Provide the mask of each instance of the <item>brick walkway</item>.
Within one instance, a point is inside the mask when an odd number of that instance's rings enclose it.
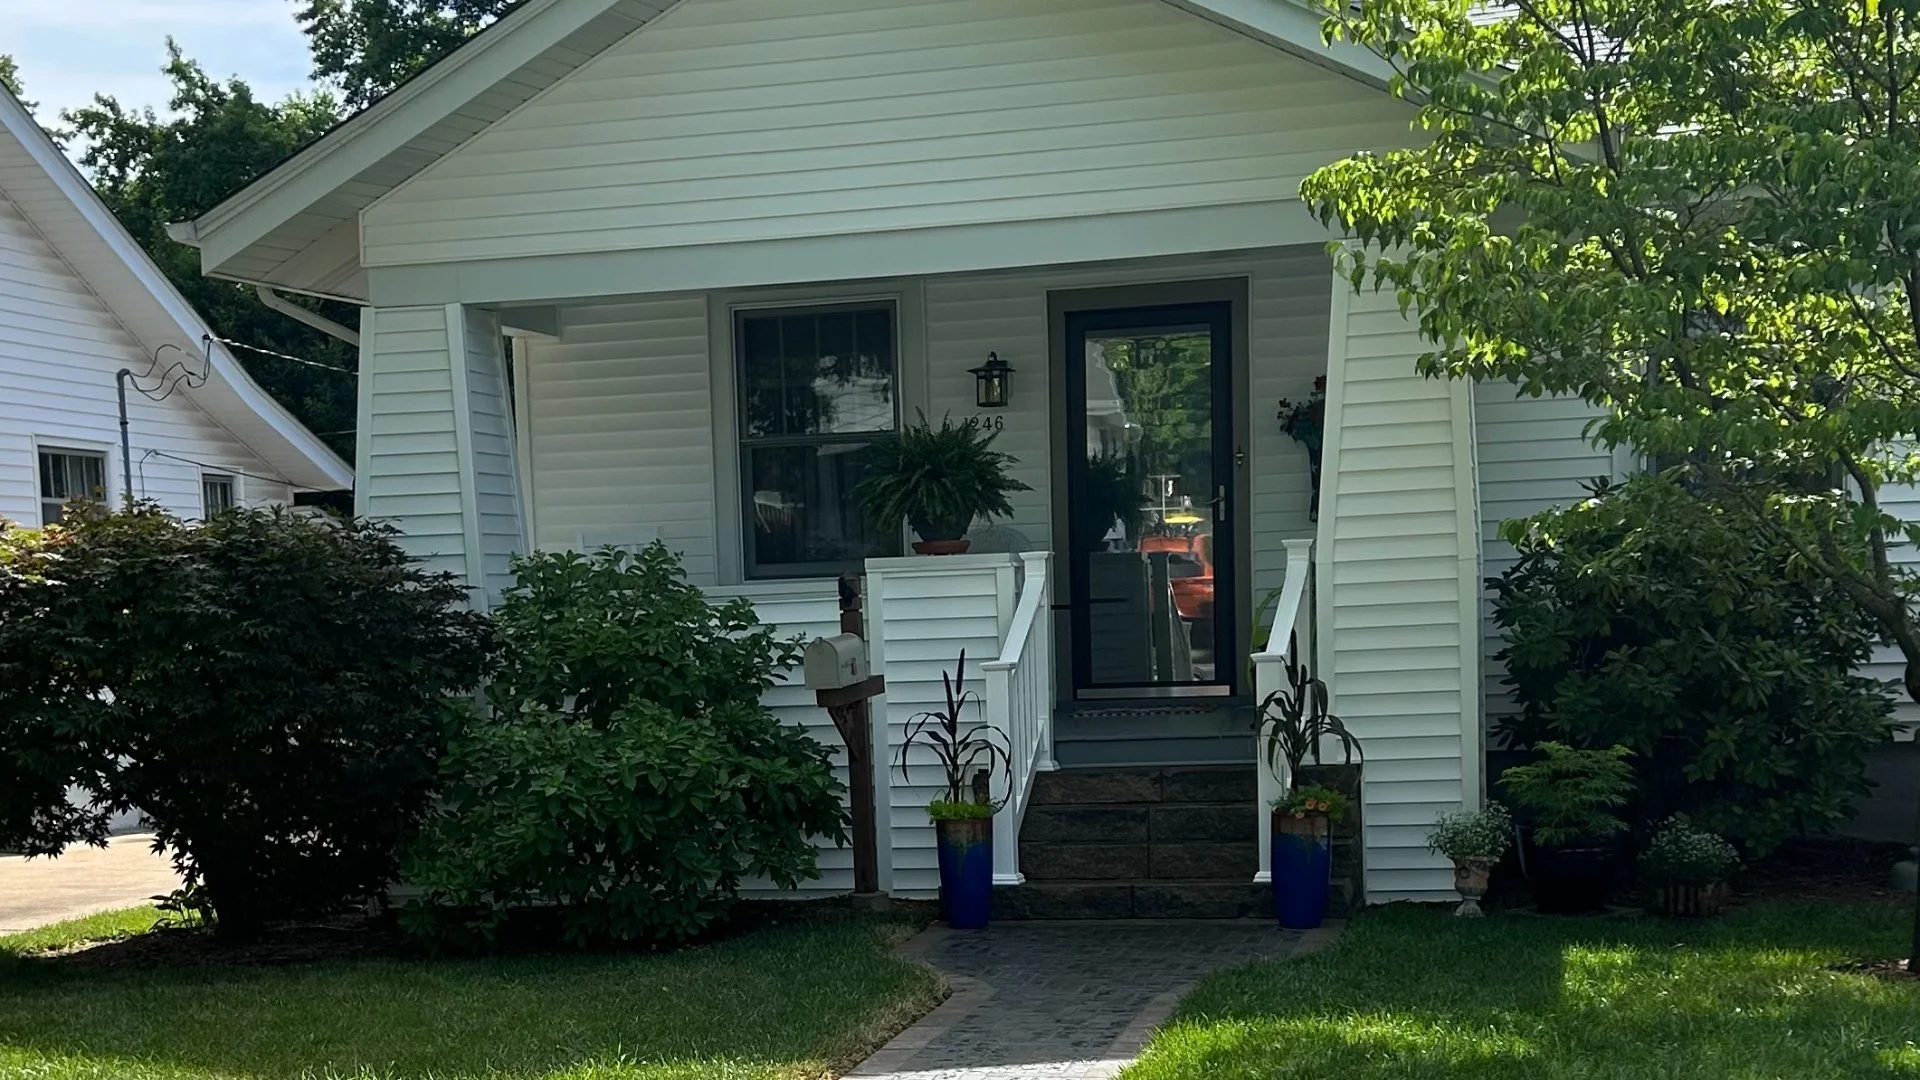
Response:
[[[1188,987],[1209,971],[1318,946],[1333,931],[1281,932],[1267,921],[1003,922],[978,933],[935,928],[915,938],[902,952],[933,966],[947,978],[953,996],[856,1069],[849,1077],[895,1080],[1092,1080],[1114,1076],[1138,1051]]]

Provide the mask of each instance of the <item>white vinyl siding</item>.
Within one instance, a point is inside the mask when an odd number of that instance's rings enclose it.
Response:
[[[705,586],[717,583],[715,524],[718,501],[714,461],[714,395],[711,380],[706,300],[700,296],[569,307],[563,311],[561,341],[532,343],[526,349],[524,428],[530,432],[534,541],[541,549],[595,548],[606,544],[643,545],[659,538],[681,556],[691,581]]]
[[[1338,713],[1364,746],[1366,759],[1365,854],[1368,893],[1371,899],[1443,899],[1453,895],[1449,864],[1426,849],[1426,834],[1438,815],[1479,799],[1481,693],[1473,674],[1479,657],[1477,512],[1472,480],[1471,409],[1466,386],[1419,376],[1415,359],[1425,350],[1415,325],[1399,312],[1391,293],[1351,293],[1345,281],[1336,281],[1329,381],[1329,451],[1317,555],[1318,655]]]
[[[1547,507],[1577,502],[1596,478],[1616,476],[1614,453],[1594,445],[1584,432],[1600,410],[1575,397],[1530,397],[1518,394],[1515,385],[1504,382],[1478,383],[1474,388],[1477,459],[1481,494],[1483,578],[1498,577],[1516,562],[1514,549],[1499,536],[1503,521],[1528,516]],[[1483,675],[1488,720],[1512,713],[1516,708],[1509,690],[1503,686],[1504,668],[1495,658],[1505,645],[1500,632],[1493,623],[1490,601],[1483,601]]]
[[[525,535],[521,519],[520,496],[504,348],[498,320],[492,312],[467,307],[464,311],[465,384],[470,435],[481,574],[490,599],[512,584],[509,558],[524,551]]]
[[[115,373],[124,367],[145,374],[153,361],[101,300],[27,220],[4,190],[0,190],[0,518],[31,525],[42,524],[38,449],[78,450],[104,457],[107,495],[116,501],[125,487],[120,458]],[[180,386],[167,401],[154,401],[130,388],[128,404],[134,494],[182,517],[199,518],[202,506],[201,463],[259,474],[246,488],[249,504],[286,500],[286,485],[273,482],[273,472],[195,404],[195,390]]]
[[[455,401],[446,308],[433,306],[364,310],[361,331],[359,458],[357,463],[356,512],[362,516],[388,520],[400,528],[402,548],[434,571],[469,574],[461,478],[461,448],[456,434]]]
[[[1409,111],[1379,91],[1154,0],[686,0],[372,205],[363,213],[363,262],[372,267],[822,236],[1286,200],[1313,168],[1358,149],[1391,147],[1407,140]]]

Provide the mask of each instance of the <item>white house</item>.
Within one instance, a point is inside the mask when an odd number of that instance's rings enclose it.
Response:
[[[1373,900],[1451,896],[1451,875],[1424,843],[1436,815],[1481,798],[1491,639],[1481,613],[1481,578],[1505,565],[1490,525],[1580,493],[1580,482],[1621,465],[1583,439],[1584,406],[1418,377],[1419,335],[1392,300],[1336,281],[1327,231],[1297,200],[1299,180],[1324,162],[1410,140],[1410,110],[1382,90],[1387,74],[1370,55],[1322,43],[1318,18],[1295,0],[528,0],[474,40],[175,235],[200,247],[207,273],[363,306],[359,510],[398,521],[413,552],[495,594],[515,551],[664,540],[715,594],[753,596],[771,622],[822,634],[837,626],[833,574],[864,570],[872,666],[887,678],[883,739],[932,701],[961,647],[989,718],[1016,743],[1012,803],[997,839],[1002,881],[1021,879],[1017,840],[1034,774],[1053,766],[1056,719],[1135,733],[1144,756],[1174,745],[1193,717],[1259,699],[1280,654],[1247,659],[1258,601],[1276,591],[1274,650],[1296,629],[1366,754],[1366,891]],[[988,423],[1032,490],[966,556],[903,558],[902,536],[872,534],[845,505],[861,449],[919,411]],[[925,895],[935,881],[924,788],[906,784],[880,754],[882,873],[895,892]],[[1328,387],[1324,490],[1312,518],[1306,453],[1279,429],[1277,401],[1304,398],[1321,375]],[[1134,536],[1087,492],[1116,453],[1148,474]],[[1006,408],[978,408],[973,370],[995,355],[1015,369]],[[775,703],[834,738],[804,690],[784,687]],[[832,854],[823,888],[845,888],[845,857]]]
[[[66,499],[75,496],[117,498],[124,492],[157,502],[178,516],[197,517],[226,505],[284,502],[296,491],[351,489],[351,469],[252,381],[225,348],[204,344],[207,327],[14,97],[0,87],[0,518],[33,526],[57,520]],[[125,382],[126,438],[123,451],[118,395]]]

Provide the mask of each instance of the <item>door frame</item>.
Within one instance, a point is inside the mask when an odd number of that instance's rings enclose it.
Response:
[[[1061,702],[1074,701],[1077,672],[1074,606],[1078,600],[1070,556],[1070,478],[1076,474],[1068,428],[1069,376],[1067,328],[1070,313],[1226,305],[1229,345],[1224,364],[1215,360],[1215,444],[1225,452],[1227,499],[1232,531],[1230,543],[1222,546],[1216,536],[1216,565],[1224,554],[1234,578],[1228,598],[1233,618],[1224,629],[1231,637],[1227,650],[1216,649],[1216,676],[1219,688],[1204,700],[1246,700],[1253,692],[1240,654],[1251,633],[1252,506],[1251,495],[1250,362],[1250,279],[1244,275],[1098,288],[1062,289],[1048,291],[1051,453],[1053,549],[1069,563],[1057,577],[1054,608],[1068,617],[1056,618],[1055,669],[1071,675],[1056,681]],[[1148,688],[1139,693],[1140,701],[1166,701],[1166,695]],[[1116,705],[1128,699],[1101,697],[1103,704]],[[1228,397],[1217,399],[1224,387]]]

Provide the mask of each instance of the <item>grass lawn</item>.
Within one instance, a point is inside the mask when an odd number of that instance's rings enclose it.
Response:
[[[1368,912],[1325,954],[1223,972],[1200,983],[1124,1079],[1133,1080],[1659,1080],[1920,1080],[1920,981],[1893,982],[1830,969],[1836,963],[1904,956],[1912,908],[1874,905],[1756,905],[1714,922],[1567,920],[1513,914],[1466,921],[1440,911],[1401,906]]]
[[[72,970],[20,957],[66,940],[137,931],[152,912],[109,915],[0,940],[0,1077],[42,1080],[180,1080],[294,1078],[378,1080],[749,1080],[819,1077],[858,1057],[935,1003],[940,992],[934,975],[893,957],[889,947],[915,928],[903,920],[848,918],[765,928],[709,946],[656,956],[612,955],[433,961],[373,960],[272,968]]]

